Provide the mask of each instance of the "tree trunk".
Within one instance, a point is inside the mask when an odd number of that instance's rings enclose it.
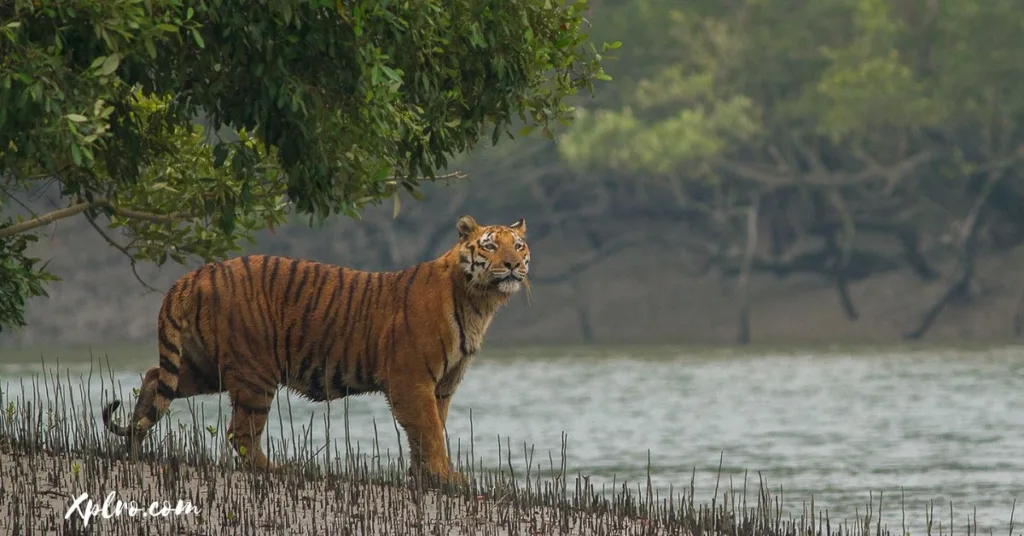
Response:
[[[1022,292],[1017,305],[1014,317],[1013,328],[1013,332],[1015,336],[1020,337],[1024,332],[1024,292]]]
[[[576,307],[579,323],[581,342],[584,344],[592,344],[594,341],[594,334],[591,320],[590,309],[590,304],[586,293],[582,287],[582,285],[578,278],[573,278],[571,283],[575,298]]]
[[[737,284],[740,303],[739,312],[739,326],[737,340],[738,344],[745,345],[751,343],[750,314],[750,298],[749,293],[750,275],[757,247],[758,233],[758,216],[760,197],[755,195],[750,206],[747,211],[746,226],[746,245],[740,274]]]
[[[970,287],[973,280],[977,250],[977,239],[979,224],[988,197],[996,184],[1005,174],[1001,171],[993,171],[989,176],[964,222],[959,241],[962,253],[960,275],[940,298],[926,312],[918,326],[905,334],[905,339],[918,340],[929,330],[947,305],[959,299],[965,299],[969,297]]]

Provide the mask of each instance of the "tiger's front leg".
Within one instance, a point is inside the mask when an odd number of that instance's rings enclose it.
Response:
[[[435,397],[435,385],[428,379],[419,379],[418,381],[402,380],[391,382],[385,392],[389,400],[393,414],[406,433],[410,450],[411,469],[414,475],[427,477],[430,481],[463,486],[468,484],[466,477],[452,469],[444,439],[444,427],[439,411],[439,404]]]

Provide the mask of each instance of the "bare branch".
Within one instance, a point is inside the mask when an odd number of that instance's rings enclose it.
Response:
[[[832,172],[821,169],[808,175],[797,177],[790,171],[776,167],[738,162],[725,159],[718,161],[718,166],[743,180],[761,185],[771,190],[803,185],[827,187],[853,186],[880,179],[884,179],[891,185],[908,175],[919,166],[933,158],[931,151],[925,150],[903,160],[893,166],[882,166],[864,157],[865,168],[856,173]]]
[[[96,231],[108,244],[116,249],[129,258],[131,267],[134,275],[138,282],[150,291],[159,293],[160,291],[145,282],[137,271],[137,261],[127,249],[119,244],[102,229],[95,221],[92,217],[86,214],[86,218],[88,222]]]
[[[468,175],[459,171],[436,176],[431,178],[425,177],[408,177],[392,176],[388,179],[384,181],[384,184],[391,186],[397,186],[402,182],[412,179],[413,180],[428,182],[436,182],[448,180],[458,180],[468,178]]]

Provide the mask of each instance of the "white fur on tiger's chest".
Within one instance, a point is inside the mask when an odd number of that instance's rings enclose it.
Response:
[[[471,313],[466,315],[466,311],[461,311],[461,327],[454,314],[449,315],[449,325],[452,332],[454,344],[448,355],[449,369],[453,368],[464,360],[471,360],[482,346],[485,334],[494,315],[488,315],[478,316]]]

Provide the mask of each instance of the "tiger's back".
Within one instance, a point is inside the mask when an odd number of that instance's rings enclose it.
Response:
[[[382,337],[399,336],[398,332],[382,333],[399,310],[404,310],[404,318],[416,318],[418,329],[430,329],[429,318],[421,318],[415,284],[422,265],[398,272],[367,272],[305,260],[273,256],[253,255],[204,266],[181,279],[168,293],[160,317],[160,328],[186,326],[181,333],[187,349],[183,357],[191,357],[220,366],[224,373],[237,367],[248,372],[253,389],[281,383],[316,401],[379,389],[378,368]],[[433,283],[443,285],[444,278],[437,278]]]

